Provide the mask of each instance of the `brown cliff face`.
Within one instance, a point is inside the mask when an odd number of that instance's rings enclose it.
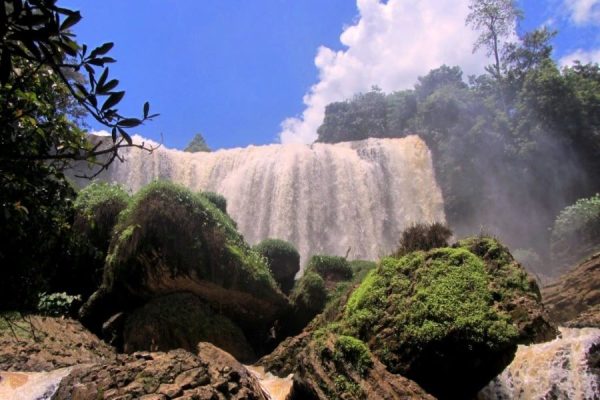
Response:
[[[600,252],[592,256],[565,274],[558,278],[556,282],[547,286],[542,289],[543,298],[551,318],[558,324],[573,327],[600,327]]]

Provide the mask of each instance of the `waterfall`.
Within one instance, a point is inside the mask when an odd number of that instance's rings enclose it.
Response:
[[[268,237],[283,239],[295,244],[304,261],[312,254],[344,255],[349,250],[349,259],[376,259],[391,252],[396,247],[402,230],[412,223],[445,221],[441,192],[435,180],[430,152],[424,142],[415,135],[400,139],[369,139],[355,142],[303,145],[299,144],[252,146],[206,153],[188,153],[162,147],[151,154],[135,149],[123,150],[124,162],[115,161],[98,179],[119,183],[134,192],[154,179],[167,179],[184,185],[195,191],[213,191],[224,195],[228,202],[228,212],[237,222],[241,232],[249,243],[254,244]]]
[[[554,399],[565,400],[600,400],[600,372],[597,363],[600,356],[600,329],[592,328],[575,329],[567,328],[559,328],[561,333],[558,338],[549,342],[527,346],[519,346],[514,360],[504,371],[479,393],[478,400]]]

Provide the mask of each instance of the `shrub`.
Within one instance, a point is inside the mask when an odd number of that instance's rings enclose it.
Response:
[[[100,286],[106,256],[119,213],[127,207],[130,197],[120,186],[101,182],[94,182],[80,191],[74,203],[75,215],[73,226],[74,242],[73,258],[69,264],[62,267],[53,286],[54,290],[64,290],[68,292],[82,294],[85,298]]]
[[[47,294],[49,293],[42,292],[39,297],[37,309],[40,314],[48,316],[71,316],[75,314],[77,307],[81,305],[81,296],[72,296],[64,292]]]
[[[396,257],[400,257],[414,251],[421,250],[426,251],[434,248],[445,247],[448,245],[448,240],[452,235],[452,231],[445,225],[437,222],[432,224],[415,224],[409,227],[402,232],[398,248],[393,255]]]
[[[224,213],[227,213],[227,201],[225,197],[220,194],[213,192],[208,191],[200,193],[205,197],[214,205],[220,210]]]
[[[331,279],[335,281],[344,280],[348,280],[352,278],[353,273],[349,263],[344,257],[323,255],[316,255],[311,257],[308,263],[307,271],[314,271],[326,280]]]
[[[292,290],[296,273],[300,270],[300,256],[297,250],[291,243],[277,239],[265,239],[255,246],[254,249],[256,251],[268,260],[269,266],[275,279],[279,284],[283,292],[287,294]]]
[[[355,260],[348,262],[353,272],[353,282],[361,282],[372,269],[376,268],[377,263],[373,261],[363,260]]]
[[[293,308],[293,312],[289,317],[287,323],[289,332],[296,333],[302,329],[318,314],[322,312],[327,302],[327,291],[323,277],[312,271],[305,271],[304,275],[298,280],[290,296],[290,300]]]
[[[567,207],[560,212],[555,221],[551,234],[551,253],[558,267],[562,267],[578,261],[583,258],[600,249],[600,193],[594,196],[578,200],[575,204]]]

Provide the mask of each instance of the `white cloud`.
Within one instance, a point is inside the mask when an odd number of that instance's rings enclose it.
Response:
[[[587,50],[579,49],[563,57],[559,60],[559,64],[561,67],[570,66],[572,65],[574,61],[579,61],[583,64],[592,63],[600,63],[600,49],[595,49]]]
[[[89,132],[90,135],[101,136],[111,136],[111,133],[105,130],[93,130]]]
[[[583,25],[589,23],[596,24],[600,24],[600,0],[564,0],[571,19],[576,25]]]
[[[483,51],[472,55],[472,47],[477,35],[464,22],[468,13],[468,0],[389,0],[385,3],[378,0],[357,0],[359,18],[357,23],[346,28],[340,36],[341,43],[348,48],[337,52],[325,47],[319,47],[315,60],[319,72],[318,83],[312,86],[303,100],[306,107],[301,117],[286,119],[282,124],[280,139],[282,143],[298,142],[309,143],[317,139],[316,131],[323,119],[325,106],[331,102],[344,100],[359,92],[367,91],[375,84],[387,92],[414,87],[418,77],[443,64],[461,66],[466,75],[482,72],[484,65],[488,64]]]

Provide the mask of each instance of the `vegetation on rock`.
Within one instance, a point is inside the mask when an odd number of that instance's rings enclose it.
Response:
[[[517,343],[535,340],[552,335],[553,329],[547,324],[537,330],[529,326],[539,313],[539,293],[535,284],[497,241],[489,238],[473,238],[461,242],[455,247],[413,252],[400,258],[384,258],[376,269],[372,270],[348,300],[340,326],[341,331],[364,340],[377,357],[393,371],[415,380],[434,395],[447,398],[466,396],[476,392],[509,363],[516,349]],[[534,301],[529,309],[523,306],[523,297]]]
[[[557,267],[564,269],[590,255],[600,249],[600,193],[588,198],[580,199],[574,204],[567,207],[560,212],[555,221],[551,234],[551,248],[552,256],[557,264]]]
[[[300,256],[297,250],[291,243],[278,239],[266,239],[254,246],[254,250],[267,259],[271,272],[274,278],[279,284],[281,289],[284,293],[289,294],[294,285],[294,279],[296,274],[300,268]]]
[[[209,201],[225,214],[227,213],[227,201],[225,197],[215,192],[206,191],[201,193],[204,197],[206,197]]]
[[[344,257],[323,255],[316,255],[311,257],[306,267],[306,271],[313,271],[320,275],[326,281],[331,281],[336,282],[344,280],[351,280],[353,272],[348,261]]]
[[[127,207],[130,197],[120,186],[108,184],[103,182],[95,182],[80,190],[74,203],[75,216],[72,228],[76,247],[73,253],[73,258],[68,265],[62,266],[59,280],[55,285],[61,290],[65,290],[70,293],[77,293],[86,298],[94,292],[101,284],[105,260],[119,213]]]
[[[250,330],[249,341],[265,334],[260,332],[268,329],[279,313],[285,309],[287,302],[270,273],[265,259],[249,247],[235,228],[232,220],[203,196],[175,184],[166,182],[153,182],[136,194],[127,208],[121,213],[106,261],[103,286],[88,302],[82,311],[85,322],[98,330],[101,323],[117,312],[144,302],[151,298],[178,291],[192,292],[241,325],[247,335]]]
[[[399,257],[418,250],[426,251],[434,248],[445,247],[448,245],[448,240],[452,235],[452,231],[445,225],[437,222],[432,224],[427,224],[421,223],[410,226],[403,231],[401,235],[399,246],[394,253],[394,256]]]

